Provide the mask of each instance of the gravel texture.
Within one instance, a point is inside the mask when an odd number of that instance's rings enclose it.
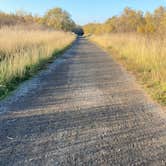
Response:
[[[166,166],[166,117],[164,111],[156,104],[150,100],[147,96],[135,82],[134,78],[129,74],[109,56],[103,51],[93,44],[83,38],[78,38],[71,48],[62,56],[49,66],[47,70],[40,72],[37,76],[21,85],[11,96],[0,103],[0,166],[21,166],[25,165],[30,166],[79,165],[77,166],[86,165],[90,166],[103,165],[132,166],[139,165]]]

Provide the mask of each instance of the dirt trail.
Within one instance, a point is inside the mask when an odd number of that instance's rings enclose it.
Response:
[[[4,166],[33,165],[45,166],[64,165],[125,165],[143,165],[166,166],[166,124],[165,115],[159,107],[148,99],[144,93],[137,85],[132,77],[126,71],[113,61],[113,59],[100,49],[83,38],[79,38],[73,46],[59,59],[52,64],[47,71],[43,71],[33,79],[23,84],[17,92],[10,98],[0,104],[1,113],[0,118],[0,165]]]

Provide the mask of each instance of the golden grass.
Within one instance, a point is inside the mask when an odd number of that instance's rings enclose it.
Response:
[[[91,37],[91,40],[110,51],[115,58],[124,64],[127,68],[135,73],[138,79],[142,81],[149,93],[162,104],[166,105],[166,39],[162,39],[159,37],[153,37],[143,36],[136,34],[104,34],[106,35],[99,36],[95,36]]]
[[[74,41],[75,37],[73,34],[65,32],[37,30],[29,30],[31,31],[21,29],[13,28],[6,28],[8,27],[0,29],[0,96],[4,95],[4,93],[7,93],[6,89],[10,89],[9,86],[12,81],[16,79],[20,79],[24,77],[27,73],[28,68],[30,73],[31,68],[38,65],[45,60],[47,60],[52,57],[54,53],[57,53],[62,50]]]

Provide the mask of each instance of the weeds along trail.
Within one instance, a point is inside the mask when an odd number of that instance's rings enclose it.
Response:
[[[36,30],[28,30],[16,28],[10,28],[7,27],[0,29],[0,37],[1,35],[0,42],[0,97],[4,96],[18,84],[22,80],[26,79],[34,73],[38,68],[42,64],[47,60],[57,53],[63,50],[74,41],[75,35],[65,32],[58,31]]]
[[[138,77],[146,87],[146,88],[152,96],[153,98],[157,99],[160,103],[165,104],[166,104],[166,92],[165,94],[166,86],[166,73],[165,69],[166,63],[165,59],[166,55],[166,39],[159,37],[155,36],[147,37],[149,36],[144,36],[133,33],[129,33],[127,34],[122,33],[120,34],[108,34],[96,36],[91,37],[91,40],[95,42],[101,46],[105,48],[112,53],[113,57],[114,57],[125,65],[129,70],[134,72]]]

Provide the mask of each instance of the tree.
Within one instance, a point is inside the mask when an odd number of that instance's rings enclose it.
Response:
[[[110,32],[116,32],[117,26],[117,22],[118,18],[116,16],[112,16],[114,17],[108,19],[105,23],[106,28],[107,26],[107,30],[108,34]]]
[[[155,10],[154,13],[154,20],[157,28],[156,28],[159,33],[163,33],[165,31],[166,25],[165,18],[166,20],[165,16],[166,18],[166,8],[161,6]]]
[[[137,27],[143,24],[143,13],[140,11],[136,11],[132,9],[128,8],[125,8],[122,15],[119,18],[120,23],[119,27],[121,28],[121,31],[126,32],[135,32],[137,29]]]
[[[80,36],[84,35],[84,31],[82,27],[78,25],[76,25],[74,29],[72,31],[76,34]]]
[[[88,34],[94,34],[96,30],[97,26],[98,25],[94,23],[90,23],[86,25],[83,27],[85,33]]]
[[[75,24],[73,20],[71,18],[70,14],[60,8],[54,8],[50,10],[45,14],[44,19],[44,23],[49,26],[52,27],[53,27],[57,30],[71,31],[75,26]]]

